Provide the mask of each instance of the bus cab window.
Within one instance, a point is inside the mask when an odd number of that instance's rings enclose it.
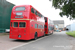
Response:
[[[18,27],[18,22],[14,22],[14,27]]]
[[[19,27],[25,27],[26,25],[26,23],[24,22],[20,22],[19,25]]]

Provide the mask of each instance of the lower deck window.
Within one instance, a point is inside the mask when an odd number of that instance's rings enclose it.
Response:
[[[40,28],[40,25],[38,25],[38,28]]]
[[[14,27],[18,27],[18,22],[14,22]]]
[[[37,28],[37,24],[35,24],[35,28]]]
[[[19,25],[19,27],[26,27],[26,23],[24,22],[20,22]]]
[[[40,27],[42,28],[42,24]]]

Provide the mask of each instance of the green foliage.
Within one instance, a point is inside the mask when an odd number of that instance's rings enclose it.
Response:
[[[62,18],[65,14],[66,15],[68,19],[69,16],[71,20],[72,19],[75,18],[75,0],[52,0],[52,6],[56,9],[60,9],[62,11],[59,13]]]

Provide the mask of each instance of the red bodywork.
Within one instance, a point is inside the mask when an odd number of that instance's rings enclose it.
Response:
[[[45,22],[44,17],[40,17],[37,15],[35,15],[35,10],[34,13],[31,12],[31,8],[34,8],[30,5],[20,5],[22,6],[17,6],[13,7],[11,17],[10,31],[10,38],[13,39],[27,40],[34,39],[35,34],[37,31],[37,36],[39,37],[44,35],[44,27],[45,23],[44,20]],[[25,7],[25,10],[21,11],[16,11],[14,10],[18,7]],[[20,27],[20,23],[25,24],[25,27]],[[22,15],[16,15],[16,13],[20,13],[21,14],[22,12]],[[38,28],[35,28],[35,24],[37,24],[37,27]],[[39,26],[38,25],[43,25],[39,28],[38,29]],[[35,8],[33,9],[36,10],[38,13],[39,13]],[[14,24],[15,22],[16,24]],[[14,26],[16,25],[16,27]],[[23,17],[23,18],[22,19],[22,17]]]
[[[44,17],[45,21],[45,27],[44,25],[45,29],[45,33],[46,35],[51,34],[53,33],[54,29],[54,25],[52,21],[46,17]]]

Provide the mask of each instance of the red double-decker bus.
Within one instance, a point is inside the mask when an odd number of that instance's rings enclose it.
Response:
[[[44,30],[45,21],[44,23],[45,19],[44,21],[44,16],[38,11],[33,7],[30,5],[21,5],[19,6],[14,6],[12,10],[11,18],[10,27],[10,38],[13,39],[27,40],[33,39],[37,39],[37,37],[44,36],[45,35]]]
[[[45,27],[44,25],[45,29],[45,33],[46,35],[53,34],[54,29],[54,25],[52,21],[46,17],[44,17],[45,21]]]

